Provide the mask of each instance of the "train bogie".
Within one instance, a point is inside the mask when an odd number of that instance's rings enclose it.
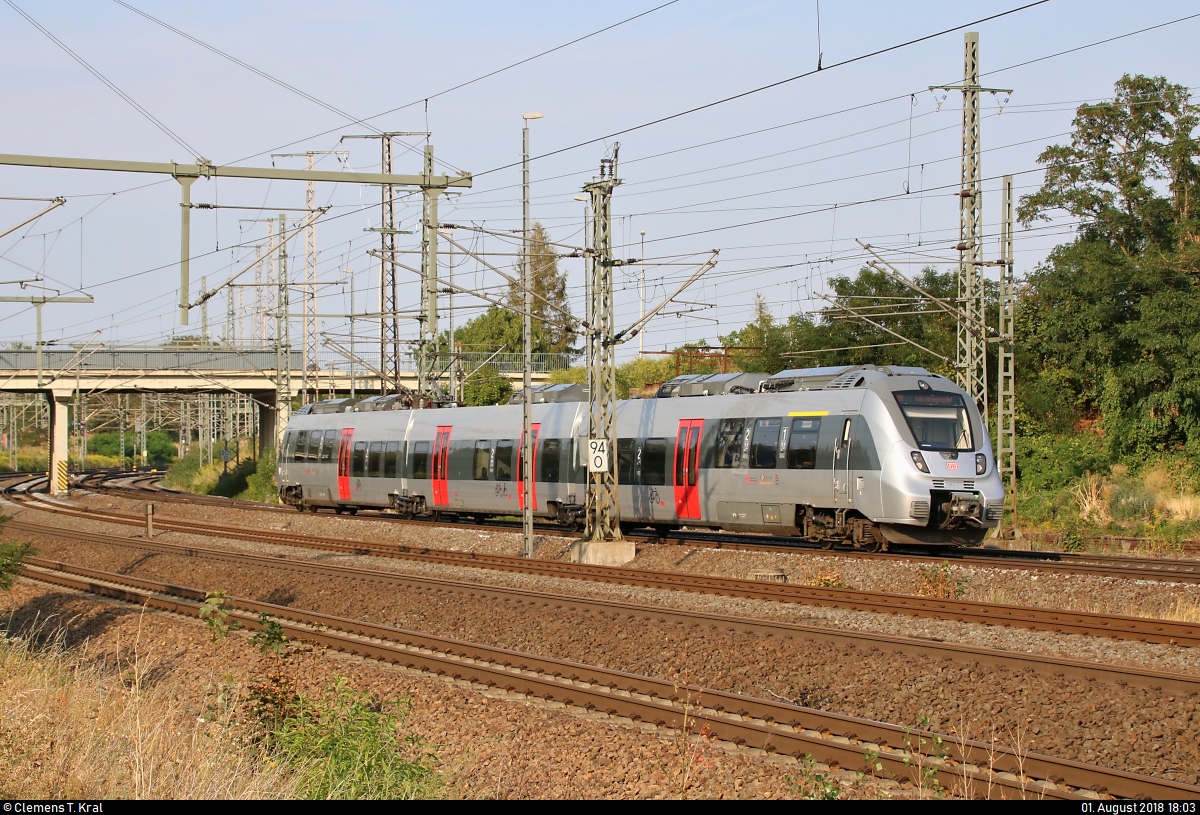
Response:
[[[617,445],[610,462],[617,479],[622,525],[648,526],[663,531],[681,526],[797,536],[816,541],[876,549],[891,544],[978,544],[998,519],[1004,495],[984,425],[973,403],[951,382],[922,370],[860,367],[789,372],[766,379],[759,393],[623,401],[617,408]],[[297,414],[289,424],[279,458],[278,479],[282,500],[299,507],[329,507],[341,512],[364,508],[389,509],[408,515],[447,513],[472,516],[518,515],[522,510],[521,455],[522,408],[517,404],[491,407]],[[533,406],[533,514],[572,526],[580,521],[586,486],[587,405],[583,402],[554,402]]]

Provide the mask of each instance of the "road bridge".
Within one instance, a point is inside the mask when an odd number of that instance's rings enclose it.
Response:
[[[345,360],[320,370],[305,371],[302,350],[278,352],[271,346],[160,346],[55,348],[0,350],[0,392],[44,393],[50,408],[50,464],[52,492],[65,491],[69,436],[69,407],[76,394],[108,394],[123,393],[238,394],[251,397],[258,407],[259,444],[274,447],[290,412],[292,402],[307,381],[309,401],[352,392],[363,396],[380,393],[381,377],[372,359],[360,355],[353,366]],[[524,368],[522,354],[469,352],[458,354],[462,372],[469,374],[485,363],[513,381],[522,379]],[[570,365],[570,356],[563,354],[534,354],[534,382],[546,382],[550,371]],[[401,374],[401,384],[414,389],[418,382],[412,359]],[[283,404],[276,404],[279,393],[288,394]],[[448,356],[444,368],[452,363]]]

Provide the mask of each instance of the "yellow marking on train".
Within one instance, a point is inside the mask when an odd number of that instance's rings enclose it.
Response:
[[[788,417],[800,417],[823,416],[827,416],[829,415],[828,411],[804,411],[800,412],[789,412]]]

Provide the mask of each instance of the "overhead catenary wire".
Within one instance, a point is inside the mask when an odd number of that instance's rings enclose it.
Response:
[[[199,158],[202,154],[134,99],[27,13],[12,0],[3,1],[36,28],[62,50],[87,70],[172,140],[187,151],[192,158]]]

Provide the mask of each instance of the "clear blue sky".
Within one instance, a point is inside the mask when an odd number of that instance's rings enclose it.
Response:
[[[621,257],[639,256],[639,232],[646,230],[646,257],[691,256],[721,248],[720,265],[684,299],[713,306],[656,320],[646,333],[647,350],[726,333],[747,321],[758,292],[777,316],[818,308],[830,276],[854,273],[862,261],[854,238],[891,248],[896,262],[951,266],[956,239],[961,95],[949,94],[939,109],[927,86],[958,81],[962,72],[962,31],[838,68],[838,62],[1022,5],[1018,2],[827,2],[821,6],[820,39],[825,71],[742,99],[619,136],[622,179],[612,205]],[[507,230],[520,227],[519,168],[497,169],[519,161],[522,113],[543,112],[531,129],[535,157],[811,70],[818,56],[816,2],[679,0],[644,17],[428,102],[430,95],[653,8],[665,0],[615,0],[609,3],[210,2],[200,5],[129,0],[130,4],[358,118],[403,108],[370,121],[381,130],[431,131],[439,160],[479,174],[474,189],[442,208],[443,220]],[[178,184],[158,177],[0,167],[0,196],[68,197],[68,205],[0,241],[0,282],[42,274],[52,290],[92,292],[97,304],[46,307],[46,337],[60,341],[156,342],[197,328],[177,326]],[[212,162],[266,165],[272,152],[348,149],[350,169],[378,168],[378,142],[338,140],[364,129],[205,50],[114,2],[15,3]],[[1106,97],[1122,73],[1158,74],[1193,88],[1200,86],[1200,18],[1009,70],[996,70],[1199,12],[1192,3],[1055,1],[978,26],[984,85],[1015,89],[1009,102],[984,96],[983,177],[1014,173],[1025,192],[1038,183],[1035,158],[1046,145],[1065,140],[1077,104]],[[5,4],[0,3],[1,152],[187,162],[191,156]],[[195,184],[193,199],[267,208],[193,212],[193,298],[204,274],[212,286],[249,261],[265,227],[238,221],[305,204],[303,184],[227,180]],[[316,197],[335,207],[318,227],[321,311],[348,310],[344,269],[354,272],[360,310],[375,307],[378,264],[364,252],[377,246],[378,192],[349,185],[323,184]],[[579,242],[584,206],[572,198],[593,175],[606,147],[598,142],[534,161],[533,212],[564,243]],[[1018,233],[1018,273],[1033,268],[1056,242],[1070,239],[1069,223]],[[32,341],[33,314],[23,306],[0,306],[0,339]],[[635,271],[618,272],[618,326],[638,315]],[[687,269],[671,265],[646,270],[652,303]],[[458,256],[454,273],[468,285],[495,285],[500,279]],[[37,210],[38,204],[0,200],[0,231]],[[983,206],[990,233],[998,217],[997,182],[987,181]],[[399,150],[396,171],[418,172],[419,154]],[[469,238],[482,251],[511,251],[500,238]],[[574,295],[582,294],[581,262],[566,259]],[[477,313],[467,297],[454,297],[457,323]],[[218,297],[209,312],[215,335],[224,321],[225,303]],[[415,306],[415,278],[403,278],[402,304]],[[414,227],[420,207],[401,206],[402,228]],[[299,275],[303,241],[291,244],[292,275]],[[323,330],[345,332],[340,320],[324,320]],[[276,158],[277,166],[301,167],[302,159]]]

